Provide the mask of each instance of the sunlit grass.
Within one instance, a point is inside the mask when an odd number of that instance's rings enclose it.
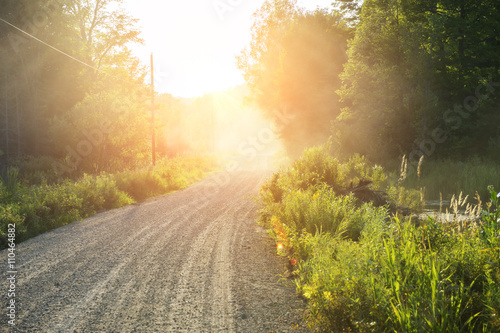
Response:
[[[446,223],[432,218],[420,221],[391,217],[384,208],[375,208],[368,204],[356,205],[350,197],[337,197],[329,188],[337,183],[372,173],[359,156],[352,158],[349,163],[339,163],[318,148],[307,152],[289,168],[275,173],[261,189],[261,201],[264,206],[259,221],[269,228],[269,234],[276,239],[279,254],[286,256],[295,263],[292,267],[297,289],[309,302],[305,318],[310,328],[323,332],[495,332],[500,328],[499,316],[500,312],[500,268],[498,260],[500,256],[500,224],[499,195],[491,189],[483,204],[483,212],[479,214],[479,206],[468,204],[465,195],[458,195],[451,200],[450,214],[456,214],[462,209],[469,211],[471,220],[462,221],[455,218]],[[403,186],[411,182],[411,171],[405,173],[403,168],[397,176],[379,177],[380,183],[393,184],[392,194],[403,201],[407,195]],[[425,177],[425,165],[422,164],[421,177]]]
[[[26,183],[31,177],[25,178],[12,167],[0,183],[0,248],[6,245],[4,237],[9,223],[16,223],[17,241],[22,241],[79,219],[90,216],[100,211],[120,207],[158,195],[181,189],[202,178],[206,173],[216,168],[215,160],[207,157],[183,157],[172,159],[166,159],[159,161],[155,167],[115,174],[85,175],[76,181],[65,179],[48,185],[44,175],[40,173],[41,184],[30,185]]]

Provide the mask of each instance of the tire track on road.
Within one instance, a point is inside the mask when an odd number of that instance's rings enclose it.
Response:
[[[275,273],[276,256],[270,243],[261,243],[262,236],[255,222],[257,208],[248,196],[257,194],[265,172],[233,172],[221,176],[215,175],[187,189],[149,200],[143,203],[105,212],[39,236],[16,247],[19,258],[17,326],[9,331],[29,332],[263,332],[263,327],[278,328],[280,332],[301,332],[291,328],[292,317],[287,314],[299,308],[293,288],[282,286]],[[268,303],[267,294],[272,294],[281,301]],[[263,317],[256,321],[245,320],[257,316]],[[5,281],[4,270],[0,276]]]

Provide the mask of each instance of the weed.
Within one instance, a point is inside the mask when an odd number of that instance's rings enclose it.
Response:
[[[427,199],[438,200],[441,192],[445,200],[449,200],[453,194],[463,192],[465,195],[474,196],[477,190],[482,198],[490,196],[486,188],[490,185],[500,188],[500,170],[497,163],[473,159],[465,162],[460,162],[449,160],[424,161],[421,166],[422,171],[419,179],[418,174],[418,169],[408,168],[407,177],[403,185],[408,188],[416,188],[425,187]],[[394,174],[392,178],[397,177]]]
[[[84,175],[77,181],[66,179],[49,185],[46,181],[36,184],[27,185],[20,181],[19,174],[16,168],[8,169],[0,184],[0,246],[4,246],[1,236],[5,234],[8,223],[16,223],[16,241],[22,241],[76,220],[90,216],[100,211],[120,207],[152,196],[166,193],[186,186],[202,177],[205,172],[215,168],[213,159],[192,157],[160,161],[155,168],[136,171],[123,172],[118,174]]]
[[[0,196],[1,202],[13,202],[17,200],[19,196],[20,183],[19,176],[19,170],[13,167],[9,167],[1,176],[0,182],[2,193],[1,198]]]
[[[384,208],[375,208],[368,204],[359,205],[352,196],[337,196],[334,188],[349,180],[377,174],[378,169],[371,168],[362,157],[356,156],[346,163],[340,163],[316,149],[298,163],[295,170],[283,169],[273,175],[261,189],[260,201],[264,206],[259,220],[270,229],[269,233],[280,243],[280,254],[288,256],[296,262],[294,274],[298,292],[308,299],[307,323],[315,331],[337,332],[490,332],[500,330],[500,214],[498,208],[500,197],[493,189],[489,188],[491,200],[486,211],[481,211],[482,202],[476,193],[477,205],[470,204],[463,194],[452,198],[450,209],[454,217],[450,223],[431,218],[417,224],[388,215]],[[424,182],[430,171],[423,172],[423,160],[420,161],[418,184],[422,191],[410,191],[405,188],[413,176],[407,167],[407,162],[403,159],[399,176],[380,177],[381,182],[390,186],[388,192],[398,203],[419,207],[425,199],[427,186]],[[337,170],[335,178],[325,176],[326,170]],[[462,211],[466,212],[466,220],[457,218]]]

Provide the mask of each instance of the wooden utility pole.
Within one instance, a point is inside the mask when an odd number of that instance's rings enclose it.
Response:
[[[154,88],[154,72],[153,57],[153,53],[151,53],[151,108],[152,118],[151,122],[152,132],[152,163],[154,167],[156,163],[155,139],[155,108],[154,93],[155,95]]]
[[[20,159],[21,155],[21,131],[20,122],[19,103],[17,81],[14,81],[15,87],[16,114],[17,140],[17,155]]]

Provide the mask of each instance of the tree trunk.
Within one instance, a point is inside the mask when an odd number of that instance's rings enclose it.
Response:
[[[463,28],[465,26],[466,16],[466,12],[465,7],[464,0],[460,0],[460,21],[459,28],[458,33],[459,31],[458,45],[459,69],[459,81],[461,86],[462,84],[462,79],[464,78],[465,60],[465,39],[464,41],[465,36],[465,32]]]
[[[10,143],[9,130],[9,111],[8,98],[7,87],[5,90],[5,97],[4,95],[5,103],[5,144],[6,152],[5,152],[7,160],[9,160],[10,148],[9,141]],[[8,80],[8,77],[6,71],[5,73],[5,81],[7,84]]]

